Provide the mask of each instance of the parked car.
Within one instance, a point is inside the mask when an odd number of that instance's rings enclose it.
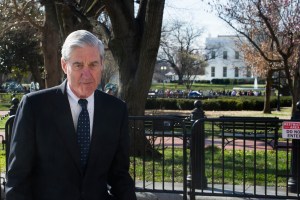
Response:
[[[196,91],[192,91],[188,93],[188,98],[193,98],[191,99],[196,98],[200,98],[204,95],[200,92]]]

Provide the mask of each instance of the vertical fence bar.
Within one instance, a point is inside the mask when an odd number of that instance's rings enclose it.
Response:
[[[212,172],[211,183],[213,192],[214,192],[214,188],[215,176],[215,163],[214,165],[215,161],[215,138],[214,140],[215,136],[215,129],[214,125],[215,126],[214,122],[211,123],[212,141],[212,156],[211,154],[212,158]]]
[[[243,140],[243,186],[242,193],[245,194],[246,186],[245,188],[246,184],[246,157],[245,159],[246,153],[246,136],[244,133]],[[245,134],[246,130],[245,121],[243,124],[243,131]]]
[[[180,127],[182,128],[183,146],[183,200],[187,200],[187,133],[185,124],[182,120],[180,123]]]
[[[152,155],[152,186],[153,188],[151,189],[155,190],[156,189],[155,186],[155,156],[153,152]],[[155,149],[155,127],[156,129],[155,125],[157,121],[155,118],[153,122],[152,125],[153,123],[152,136],[151,135],[152,143],[152,149]]]
[[[256,179],[257,181],[256,177],[257,179],[257,141],[256,134],[256,130],[254,130],[254,195],[256,195],[256,191],[257,187],[256,189],[257,184]]]
[[[225,135],[224,130],[224,121],[221,122],[222,126],[221,124],[222,130],[221,129],[222,134],[221,132],[222,136],[221,134],[222,140],[222,170],[221,168],[222,172],[222,194],[226,193],[225,192],[225,140],[224,133]]]
[[[165,171],[165,132],[163,128],[162,143],[162,189],[165,190],[165,175],[164,177]]]

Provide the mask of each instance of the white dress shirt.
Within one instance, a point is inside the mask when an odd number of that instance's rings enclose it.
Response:
[[[69,84],[67,84],[67,90],[68,98],[72,115],[74,125],[76,132],[77,130],[77,124],[78,118],[82,108],[81,107],[78,102],[79,98],[73,93],[69,86]],[[85,99],[88,101],[87,108],[89,114],[90,122],[90,138],[92,138],[93,121],[94,115],[94,92],[92,95]]]

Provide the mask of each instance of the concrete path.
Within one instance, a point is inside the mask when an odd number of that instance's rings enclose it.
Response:
[[[249,194],[249,196],[254,193],[262,196],[266,195],[273,196],[278,196],[278,199],[283,199],[287,194],[286,188],[282,188],[278,187],[276,192],[275,187],[269,187],[265,188],[264,186],[246,186],[244,189],[242,185],[236,185],[233,187],[233,185],[224,185],[224,191],[222,184],[214,184],[213,188],[214,194],[220,194],[224,193],[233,194],[233,189],[234,187],[234,194],[241,195],[245,194]],[[141,192],[136,192],[138,200],[182,200],[183,198],[182,194],[161,193]],[[210,183],[207,188],[202,191],[196,189],[196,192],[200,193],[202,192],[209,196],[196,196],[196,200],[247,200],[263,200],[267,198],[250,198],[234,197],[230,197],[210,196],[209,194],[212,190],[212,186]],[[297,194],[289,192],[287,196],[293,197],[293,199],[300,199],[300,196],[297,196]],[[182,190],[182,184],[176,183],[175,186],[175,190]],[[172,183],[165,183],[164,186],[167,189],[172,187]],[[162,183],[154,183],[158,186]],[[148,184],[152,184],[149,181]],[[188,198],[189,200],[189,195]]]

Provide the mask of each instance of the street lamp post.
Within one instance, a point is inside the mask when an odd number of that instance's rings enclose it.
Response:
[[[162,80],[163,84],[163,99],[165,96],[165,84],[164,86],[165,78],[165,72],[167,69],[167,67],[165,66],[161,66],[160,70],[161,68],[161,72],[163,76]]]

